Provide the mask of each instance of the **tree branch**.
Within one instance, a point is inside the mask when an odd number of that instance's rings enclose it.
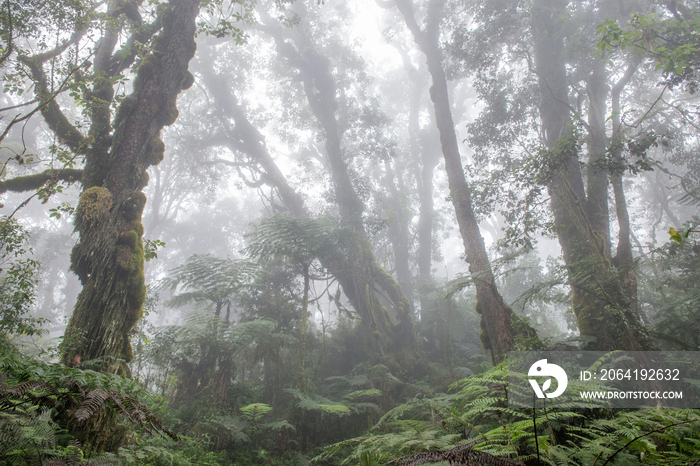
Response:
[[[8,191],[15,192],[24,192],[40,188],[49,181],[57,181],[76,182],[82,179],[83,171],[78,169],[49,169],[40,173],[12,178],[5,181],[0,182],[0,194],[4,193]]]
[[[115,75],[129,67],[133,64],[137,56],[137,51],[135,50],[137,43],[142,44],[146,44],[162,27],[162,20],[161,15],[158,15],[152,24],[145,25],[139,24],[135,33],[131,35],[124,46],[112,55],[110,62],[110,71],[111,75]]]
[[[61,92],[67,83],[72,73],[64,81],[56,92],[49,91],[47,83],[46,75],[43,69],[43,62],[34,57],[30,57],[20,56],[18,60],[28,67],[34,80],[35,94],[38,100],[42,102],[39,109],[50,129],[54,132],[61,142],[69,147],[76,153],[82,153],[86,150],[83,144],[85,139],[81,132],[73,125],[69,122],[67,118],[63,113],[55,100],[56,95]],[[79,68],[75,67],[72,72],[75,73]]]

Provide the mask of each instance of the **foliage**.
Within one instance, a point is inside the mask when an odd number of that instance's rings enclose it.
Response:
[[[278,214],[259,222],[254,231],[246,235],[248,245],[245,251],[252,257],[264,261],[287,259],[298,265],[310,263],[317,256],[320,249],[334,247],[332,233],[333,225],[330,220],[325,218],[317,219],[295,216],[288,214]]]
[[[6,384],[0,387],[0,456],[10,459],[10,464],[33,464],[38,461],[44,464],[120,464],[115,455],[95,456],[104,451],[115,452],[125,440],[127,428],[123,421],[134,427],[139,427],[149,434],[177,439],[176,435],[168,429],[146,404],[151,402],[150,396],[132,381],[118,376],[64,366],[60,364],[48,364],[14,353],[6,355],[0,369],[6,378]],[[85,463],[81,458],[96,456]],[[101,435],[105,428],[111,435]]]
[[[434,463],[444,461],[456,466],[468,466],[472,464],[477,464],[485,466],[508,466],[523,465],[521,461],[516,461],[505,458],[500,458],[484,452],[478,451],[473,448],[477,441],[473,441],[468,443],[460,445],[445,452],[432,452],[416,453],[403,456],[390,461],[386,464],[395,464],[405,466],[416,466],[425,463]]]
[[[219,315],[224,305],[230,305],[232,295],[249,281],[254,269],[252,265],[247,262],[216,258],[210,255],[192,255],[186,263],[172,270],[171,274],[160,283],[159,289],[169,289],[178,292],[165,305],[172,307],[180,307],[192,303],[215,304],[215,315]]]
[[[692,410],[654,409],[619,411],[592,408],[591,404],[573,398],[555,410],[527,407],[514,408],[507,400],[507,377],[521,378],[526,386],[526,374],[508,373],[504,365],[455,383],[452,388],[455,393],[427,398],[415,398],[387,412],[371,430],[369,435],[346,440],[327,447],[312,463],[320,464],[336,455],[345,456],[341,464],[354,464],[370,457],[377,463],[410,465],[444,461],[454,464],[521,464],[539,460],[541,464],[590,466],[598,461],[614,464],[686,464],[699,453],[695,446],[700,434],[699,413]]]
[[[700,56],[698,52],[700,43],[699,24],[698,19],[687,15],[682,20],[677,11],[673,11],[675,18],[665,17],[656,13],[642,14],[634,14],[626,25],[622,26],[615,20],[609,18],[598,26],[597,31],[600,41],[597,46],[600,51],[608,52],[618,48],[622,50],[630,48],[653,59],[655,65],[655,69],[661,72],[665,78],[665,83],[671,87],[684,83],[691,95],[698,91],[698,71],[700,67]]]
[[[0,219],[0,272],[0,336],[15,333],[30,335],[38,335],[45,332],[39,328],[43,321],[27,315],[34,301],[37,282],[36,276],[40,267],[40,263],[30,257],[33,252],[27,245],[29,237],[29,232],[14,219],[3,216]]]
[[[663,346],[672,349],[697,350],[700,346],[700,340],[697,335],[700,328],[700,292],[697,287],[698,273],[700,266],[700,247],[694,241],[684,238],[680,244],[671,242],[653,251],[641,264],[640,282],[645,285],[639,299],[644,305],[644,309]]]

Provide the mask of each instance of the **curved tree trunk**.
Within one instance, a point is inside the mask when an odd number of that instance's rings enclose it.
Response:
[[[334,181],[337,180],[336,196],[341,197],[341,193],[349,193],[348,197],[342,200],[343,205],[339,207],[347,226],[347,234],[341,249],[320,251],[319,260],[338,281],[353,307],[359,314],[372,342],[374,351],[381,360],[397,370],[421,370],[422,360],[410,312],[410,304],[395,278],[385,271],[376,261],[370,244],[365,237],[360,215],[364,208],[349,180],[346,163],[336,152]],[[263,136],[250,122],[233,95],[229,87],[209,73],[204,73],[205,83],[215,96],[217,103],[234,121],[236,127],[225,129],[226,134],[221,136],[221,144],[227,145],[233,150],[245,153],[260,172],[260,181],[275,188],[286,208],[295,215],[308,216],[302,196],[291,187],[265,146]],[[394,323],[387,309],[376,295],[375,287],[379,287],[389,298],[395,310],[398,323]],[[335,151],[339,149],[340,138],[331,136],[326,142],[328,150]],[[332,130],[335,124],[328,120],[326,130]],[[312,99],[316,90],[310,88]],[[335,120],[334,114],[330,113],[331,118]],[[297,52],[293,48],[289,53]]]

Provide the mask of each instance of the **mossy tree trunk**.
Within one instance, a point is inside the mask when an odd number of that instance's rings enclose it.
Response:
[[[607,150],[605,139],[605,106],[610,90],[607,84],[603,60],[593,64],[587,83],[590,110],[588,126],[589,136],[589,155],[587,173],[587,196],[578,157],[578,144],[572,133],[564,48],[566,0],[536,0],[533,4],[531,26],[534,51],[534,60],[542,96],[540,111],[546,146],[550,151],[554,168],[547,186],[555,219],[555,226],[567,268],[572,292],[572,302],[581,335],[592,339],[587,348],[602,350],[648,350],[653,346],[637,314],[631,294],[636,280],[627,272],[627,279],[622,279],[611,258],[609,231],[609,214],[607,210],[608,173],[596,164]],[[621,228],[619,252],[629,272],[631,266],[631,248],[625,246],[625,239],[629,242],[629,222],[620,179],[614,178],[616,205]]]
[[[469,188],[464,173],[451,111],[446,75],[442,63],[442,54],[439,44],[439,27],[442,17],[445,0],[433,0],[429,1],[425,30],[421,29],[415,18],[412,0],[397,0],[396,4],[415,41],[427,59],[428,70],[432,78],[430,96],[434,106],[436,121],[438,127],[450,193],[456,216],[477,294],[477,312],[481,313],[482,343],[491,351],[494,362],[500,361],[516,342],[516,334],[526,337],[536,337],[536,332],[525,323],[518,319],[518,324],[514,325],[515,316],[498,291],[472,205]]]
[[[124,16],[136,23],[138,3],[110,1],[107,14],[108,22],[95,59],[95,74],[99,76],[90,95],[91,125],[83,181],[83,190],[76,210],[75,225],[80,237],[71,255],[71,266],[83,285],[65,335],[63,361],[72,366],[82,361],[100,358],[97,368],[105,371],[126,373],[126,364],[133,358],[128,332],[141,317],[145,296],[142,212],[147,199],[142,191],[149,180],[145,170],[163,160],[164,145],[160,138],[161,129],[177,119],[176,97],[193,83],[193,76],[186,70],[195,50],[195,18],[199,10],[199,0],[172,0],[162,10],[155,25],[142,25],[141,30],[161,30],[152,43],[152,49],[138,67],[132,94],[125,98],[119,106],[114,121],[110,121],[110,108],[114,95],[112,78],[133,60],[120,51],[114,52],[119,27],[124,21]]]

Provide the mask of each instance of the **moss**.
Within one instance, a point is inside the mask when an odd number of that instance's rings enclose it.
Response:
[[[129,339],[125,339],[124,342],[124,347],[122,353],[123,356],[126,362],[130,362],[134,358],[134,354],[133,349],[129,341]]]
[[[143,313],[142,307],[146,296],[146,291],[144,271],[144,252],[142,239],[143,231],[143,225],[139,220],[133,219],[127,226],[127,230],[120,235],[115,252],[115,260],[118,266],[126,276],[126,286],[128,313],[125,324],[129,329],[142,317]],[[139,216],[145,202],[145,195],[138,193],[142,195],[135,195],[128,201],[129,205],[125,207],[127,214]]]
[[[115,130],[114,135],[117,135],[124,132],[116,131],[116,128],[121,125],[137,104],[138,99],[132,94],[124,98],[119,106],[114,122],[114,126]],[[116,147],[120,141],[113,139],[111,144]]]
[[[82,193],[76,211],[76,223],[84,225],[91,225],[102,216],[109,211],[112,205],[112,196],[110,192],[107,188],[97,186],[93,186]]]
[[[182,89],[184,90],[188,89],[194,84],[195,80],[194,76],[191,72],[187,71],[182,83]]]
[[[142,215],[143,209],[146,203],[146,198],[145,194],[139,192],[134,194],[128,199],[124,203],[122,207],[123,217],[129,222],[140,221]]]
[[[131,248],[127,245],[119,245],[116,249],[116,262],[119,268],[126,270],[130,270],[132,252]]]
[[[152,52],[142,59],[139,65],[136,78],[134,82],[134,89],[139,89],[142,85],[143,81],[148,77],[153,74],[156,70],[156,58]]]
[[[147,161],[149,165],[158,165],[164,158],[165,146],[162,140],[158,136],[154,136],[149,142],[146,149],[147,153]]]
[[[144,271],[144,252],[141,238],[135,230],[130,230],[120,237],[120,244],[117,248],[117,262],[127,275],[127,301],[129,308],[129,313],[126,324],[130,329],[142,316],[142,308],[146,295],[146,291]]]
[[[137,234],[139,237],[143,237],[144,229],[143,225],[140,221],[136,220],[133,221],[129,223],[129,230],[134,230]]]
[[[482,318],[480,321],[481,334],[480,332],[480,340],[484,349],[491,349],[491,346],[489,337],[486,330],[484,321]]]
[[[177,119],[179,115],[179,111],[178,111],[176,106],[173,102],[173,104],[168,106],[164,115],[163,116],[162,124],[165,126],[169,126],[173,124]]]
[[[539,337],[536,331],[529,323],[527,319],[512,312],[510,313],[511,325],[515,339],[516,346],[520,349],[528,351],[541,350],[545,348],[546,344]]]

